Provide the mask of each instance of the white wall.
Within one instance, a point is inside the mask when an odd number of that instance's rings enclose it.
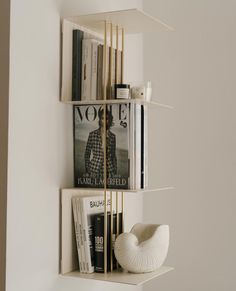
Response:
[[[7,263],[7,291],[50,291],[97,290],[132,290],[132,288],[120,285],[58,277],[59,263],[59,188],[71,186],[73,174],[72,159],[72,107],[59,103],[60,16],[81,14],[114,9],[132,8],[141,5],[140,1],[86,1],[24,0],[20,1],[11,0],[11,9],[10,91],[9,110],[9,143],[8,188]],[[136,49],[132,57],[137,60],[133,70],[129,68],[126,76],[128,80],[142,78],[142,55],[141,36],[133,36],[132,40],[127,39],[127,57],[131,55],[132,41],[136,41]],[[141,199],[137,203],[137,208],[126,214],[130,218],[135,213],[140,221],[142,216]]]
[[[235,193],[236,181],[235,177],[236,169],[236,137],[235,132],[236,124],[235,113],[236,101],[235,97],[236,71],[236,37],[235,33],[236,21],[236,2],[232,0],[200,0],[196,1],[178,0],[160,0],[156,1],[146,0],[142,2],[145,10],[154,16],[160,17],[176,28],[175,32],[155,35],[146,35],[144,39],[144,56],[145,78],[154,80],[154,96],[160,101],[175,105],[175,110],[161,124],[152,119],[153,129],[151,135],[155,145],[149,150],[153,151],[155,146],[162,152],[164,157],[159,157],[159,163],[165,171],[161,174],[163,179],[168,179],[176,186],[176,190],[155,194],[149,194],[144,200],[144,216],[146,221],[154,221],[171,224],[171,242],[169,255],[166,263],[174,266],[176,270],[158,279],[146,284],[145,289],[149,291],[155,290],[168,291],[195,291],[204,290],[209,291],[236,290],[235,270],[236,252],[235,212],[236,198]],[[155,176],[155,166],[151,166],[151,176]],[[169,173],[165,174],[168,166]]]

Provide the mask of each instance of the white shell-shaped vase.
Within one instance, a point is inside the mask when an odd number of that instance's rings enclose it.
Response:
[[[169,225],[146,224],[136,223],[133,227],[129,233],[123,233],[116,238],[115,247],[115,255],[117,260],[122,268],[130,272],[137,273],[143,273],[155,271],[157,269],[163,264],[166,258],[168,252],[169,242]]]

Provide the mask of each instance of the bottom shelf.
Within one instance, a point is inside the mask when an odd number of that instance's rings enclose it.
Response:
[[[148,281],[153,279],[170,271],[174,269],[172,267],[164,266],[163,266],[153,272],[138,274],[130,273],[121,270],[117,271],[110,272],[106,274],[100,273],[95,273],[87,274],[81,273],[77,271],[70,272],[63,275],[65,277],[75,277],[79,278],[97,280],[110,282],[114,282],[124,284],[135,285],[139,285],[143,284]]]

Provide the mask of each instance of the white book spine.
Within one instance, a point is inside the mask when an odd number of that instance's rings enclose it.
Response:
[[[80,204],[79,197],[75,197],[75,205],[77,213],[78,225],[78,238],[80,246],[79,259],[80,257],[80,272],[82,272],[83,273],[85,269],[84,263],[83,250],[82,252],[83,248],[82,234],[81,221],[81,215]]]
[[[146,104],[144,107],[144,163],[145,167],[144,184],[144,188],[148,188],[148,155],[148,107]]]
[[[79,211],[80,217],[79,215],[80,223],[80,229],[81,245],[81,249],[82,265],[83,273],[87,273],[86,259],[85,252],[85,246],[86,242],[85,237],[83,225],[84,225],[83,215],[82,210],[83,210],[82,203],[82,199],[80,198],[78,198],[78,203]]]
[[[79,264],[80,271],[82,272],[83,267],[82,266],[81,247],[80,234],[79,223],[78,216],[79,214],[77,208],[77,202],[76,197],[72,197],[72,205],[74,221],[75,230],[76,242],[78,256]]]
[[[136,189],[140,189],[141,187],[141,106],[140,104],[136,104],[136,152],[136,166],[135,164],[136,172]]]
[[[90,39],[83,39],[82,48],[82,81],[81,96],[81,100],[90,100],[91,94],[91,62],[92,40]]]
[[[129,135],[129,150],[130,168],[130,186],[129,184],[130,189],[135,189],[135,150],[135,119],[134,110],[135,104],[130,104],[130,113],[129,118],[130,122]]]
[[[92,44],[92,55],[91,53],[92,60],[91,77],[91,100],[96,100],[97,98],[97,73],[98,51],[98,47],[99,43],[95,41]]]
[[[81,198],[81,209],[82,219],[83,225],[82,223],[83,229],[84,247],[85,264],[87,273],[93,273],[94,271],[94,266],[92,266],[90,251],[90,241],[88,225],[88,219],[86,211],[86,207],[85,203],[86,203],[85,199]]]

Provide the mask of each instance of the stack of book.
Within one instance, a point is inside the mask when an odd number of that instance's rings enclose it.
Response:
[[[93,34],[76,29],[77,30],[73,30],[72,72],[72,101],[101,100],[103,99],[103,88],[104,82],[103,69],[104,59],[103,52],[104,46],[101,39],[96,38]],[[107,69],[106,70],[107,74],[106,77],[107,99],[115,99],[114,89],[115,81],[116,79],[118,84],[121,82],[121,68],[122,64],[121,51],[107,46],[107,51],[108,49],[106,64]],[[110,73],[110,64],[112,58],[112,80],[109,79]],[[117,57],[117,63],[116,60],[116,55]]]
[[[143,105],[137,104],[120,104],[98,105],[79,105],[74,106],[74,183],[75,187],[90,188],[104,188],[104,147],[105,141],[104,122],[103,118],[104,114],[104,109],[106,108],[106,179],[107,183],[106,187],[110,189],[142,189],[147,187],[147,121],[147,108]]]
[[[74,221],[76,242],[80,272],[85,273],[91,273],[96,272],[103,273],[104,271],[104,200],[103,196],[95,196],[87,197],[76,196],[72,198],[72,204]],[[119,215],[118,222],[119,228],[117,232],[117,216],[113,209],[113,224],[112,247],[113,248],[116,236],[122,231],[122,215],[120,212]],[[111,229],[110,218],[110,212],[107,214],[107,263],[108,271],[110,271],[110,258],[111,238],[109,234]],[[116,269],[116,261],[113,249],[112,249],[113,261],[113,269]],[[108,212],[110,209],[110,201],[108,198],[107,204]]]

